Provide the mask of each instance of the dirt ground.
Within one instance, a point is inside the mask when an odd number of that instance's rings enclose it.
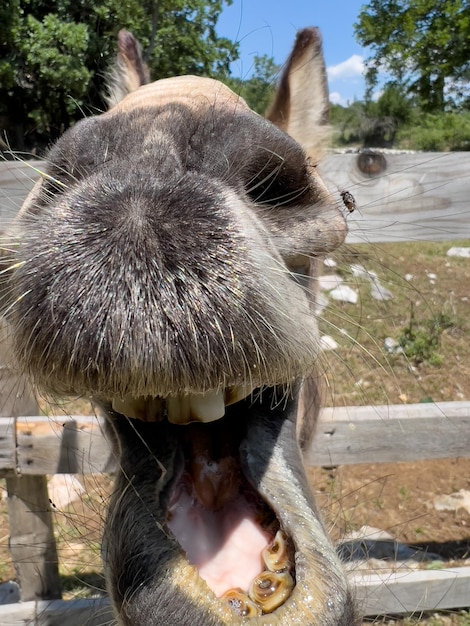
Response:
[[[470,241],[433,243],[405,243],[345,248],[336,259],[337,266],[333,271],[359,293],[359,304],[329,304],[323,314],[322,331],[334,337],[339,345],[337,349],[323,355],[323,369],[325,404],[331,406],[401,404],[438,401],[469,401],[470,397],[470,259],[446,256],[451,246],[470,246]],[[362,465],[310,470],[311,482],[327,518],[332,534],[336,539],[365,525],[387,531],[398,540],[415,545],[432,544],[432,551],[452,558],[470,559],[470,515],[464,508],[455,512],[434,510],[433,502],[435,497],[470,489],[470,459],[447,459],[412,463]],[[377,275],[393,297],[383,302],[371,299],[369,282],[353,277],[350,267],[358,264]],[[392,338],[398,342],[411,335],[410,328],[414,334],[407,353],[390,354],[384,348],[385,338]],[[462,436],[470,446],[470,432],[463,432]]]
[[[338,258],[338,270],[348,284],[360,292],[360,305],[330,305],[323,314],[322,331],[332,335],[340,344],[338,349],[323,356],[322,363],[328,405],[403,403],[426,401],[470,400],[470,359],[468,355],[470,332],[470,259],[447,258],[445,253],[452,243],[440,244],[398,244],[389,247],[357,248]],[[413,463],[381,464],[308,469],[310,480],[332,536],[336,542],[349,533],[366,526],[385,530],[398,540],[436,553],[452,562],[470,559],[470,514],[463,508],[456,511],[437,511],[433,505],[434,497],[470,489],[470,459],[446,459]],[[99,554],[102,518],[111,483],[108,477],[97,476],[84,479],[86,490],[84,498],[56,514],[56,532],[66,597],[94,593],[103,586]],[[422,328],[425,336],[433,333],[429,320],[442,319],[444,315],[448,323],[438,329],[438,342],[433,347],[435,354],[424,358],[415,345],[415,355],[387,354],[383,347],[384,338],[391,336],[399,341],[407,327]],[[347,266],[359,262],[377,273],[395,296],[390,302],[375,302],[369,297],[366,283],[351,276]],[[5,499],[0,499],[0,582],[15,578],[8,548],[8,522]],[[466,614],[462,617],[440,617],[438,622],[432,617],[426,622],[432,626],[470,625],[470,617]],[[423,620],[416,619],[402,623],[410,625]],[[407,272],[414,277],[405,280]],[[461,433],[470,440],[470,433]],[[75,406],[70,412],[78,414]]]
[[[324,512],[332,537],[338,542],[350,532],[367,526],[385,531],[399,541],[437,553],[449,560],[460,559],[470,559],[470,513],[462,508],[457,511],[438,511],[433,507],[434,497],[441,495],[448,495],[461,489],[470,490],[470,459],[448,459],[428,462],[343,466],[332,468],[309,468],[309,475],[318,501]]]
[[[463,508],[456,511],[437,511],[432,504],[436,496],[454,493],[461,489],[470,490],[470,459],[448,459],[429,462],[343,466],[331,468],[308,468],[309,477],[318,502],[323,511],[331,535],[336,542],[351,532],[367,526],[386,531],[399,541],[437,553],[449,561],[470,559],[470,513]],[[80,477],[86,489],[86,497],[55,513],[56,535],[61,561],[61,572],[70,579],[66,586],[80,586],[80,579],[89,577],[92,572],[100,573],[99,547],[103,515],[112,480],[103,476]],[[8,523],[5,497],[0,503],[0,580],[5,581],[15,577],[8,549]]]
[[[429,462],[344,466],[329,468],[309,468],[309,477],[318,502],[322,509],[331,535],[335,541],[340,541],[345,535],[366,526],[385,530],[397,540],[439,555],[451,565],[464,561],[470,564],[470,515],[464,508],[457,511],[436,511],[433,506],[435,495],[446,495],[463,489],[470,490],[470,459],[450,459]],[[103,514],[111,487],[111,480],[103,476],[80,477],[86,488],[86,497],[55,513],[55,529],[65,599],[95,595],[104,587],[100,558],[100,542]],[[8,548],[8,522],[5,497],[0,503],[0,581],[15,579]],[[451,622],[433,621],[428,624],[455,624]],[[424,623],[424,617],[417,622]],[[466,622],[456,621],[459,625]]]

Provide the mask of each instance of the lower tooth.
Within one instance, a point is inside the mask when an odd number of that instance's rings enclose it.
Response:
[[[287,570],[290,565],[286,536],[281,530],[279,530],[271,544],[263,550],[262,555],[263,560],[268,570],[272,572],[279,572]]]
[[[226,592],[221,598],[221,600],[226,602],[235,613],[241,617],[251,617],[260,616],[262,613],[261,608],[256,604],[242,591],[238,589],[233,589]]]
[[[274,572],[264,571],[253,580],[249,590],[249,597],[258,605],[259,605],[264,613],[270,613],[283,604],[289,597],[294,586],[294,582],[291,576],[288,572]]]

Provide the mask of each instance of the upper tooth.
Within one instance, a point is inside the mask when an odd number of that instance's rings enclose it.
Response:
[[[167,413],[169,421],[176,424],[186,424],[190,422],[189,413],[189,396],[169,396],[166,400]]]
[[[163,403],[162,398],[142,396],[134,398],[130,396],[127,396],[123,398],[114,398],[112,401],[112,408],[116,411],[130,418],[137,419],[144,421],[158,421],[162,418],[163,410]]]
[[[222,390],[217,391],[213,390],[202,394],[193,394],[182,396],[170,396],[166,399],[168,419],[171,422],[177,424],[187,424],[193,422],[211,422],[219,419],[224,416],[225,412],[224,393]]]
[[[246,398],[252,393],[254,387],[250,385],[243,385],[245,386],[233,387],[227,387],[225,390],[225,405],[228,406]]]
[[[211,422],[219,419],[225,415],[225,407],[249,396],[254,389],[251,385],[235,387],[228,387],[224,390],[213,390],[201,393],[167,396],[166,401],[167,413],[169,421],[176,424],[187,424],[193,422]],[[147,421],[157,421],[162,418],[164,400],[159,397],[140,396],[136,397],[127,396],[123,398],[113,398],[112,405],[114,410],[131,418]]]
[[[191,417],[197,421],[208,422],[214,421],[224,416],[225,412],[224,394],[222,390],[217,391],[211,391],[204,394],[195,394],[190,396],[190,407]]]

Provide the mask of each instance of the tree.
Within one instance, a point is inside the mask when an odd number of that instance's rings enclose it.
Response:
[[[230,63],[238,58],[238,45],[225,38],[217,36],[215,27],[224,4],[230,5],[233,0],[153,0],[154,19],[149,30],[147,19],[135,30],[135,34],[142,43],[154,77],[160,78],[183,74],[194,74],[220,78],[230,73]]]
[[[373,54],[366,62],[368,67],[367,79],[370,88],[377,84],[378,72],[382,69],[390,73],[396,85],[405,86],[411,94],[417,96],[423,109],[427,111],[438,111],[449,105],[463,104],[470,93],[470,0],[376,0],[372,0],[363,7],[354,26],[357,40],[364,46],[372,48]]]
[[[238,45],[217,35],[215,27],[224,4],[230,4],[232,0],[112,0],[79,0],[3,0],[0,9],[0,121],[2,134],[6,133],[13,148],[22,149],[49,143],[86,112],[103,109],[102,88],[103,76],[115,52],[116,34],[122,27],[132,31],[142,44],[154,79],[188,73],[218,77],[229,73],[230,63],[238,57]]]
[[[274,95],[276,81],[280,68],[275,63],[273,58],[267,55],[255,56],[253,63],[254,68],[253,75],[249,78],[244,80],[229,78],[223,79],[228,86],[243,97],[251,108],[258,113],[262,115],[265,113]]]
[[[382,93],[376,102],[370,100],[365,102],[365,117],[362,136],[363,142],[366,147],[386,147],[390,148],[394,146],[397,133],[399,129],[412,121],[414,110],[413,102],[404,92],[400,84],[392,83],[386,85]]]

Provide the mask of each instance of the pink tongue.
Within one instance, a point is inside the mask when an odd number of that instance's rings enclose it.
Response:
[[[187,555],[188,561],[197,567],[200,575],[216,595],[220,596],[230,589],[239,588],[246,591],[252,581],[263,569],[261,558],[261,552],[273,538],[255,522],[255,515],[244,499],[240,496],[228,506],[216,511],[206,510],[184,487],[178,497],[171,507],[168,526]]]

